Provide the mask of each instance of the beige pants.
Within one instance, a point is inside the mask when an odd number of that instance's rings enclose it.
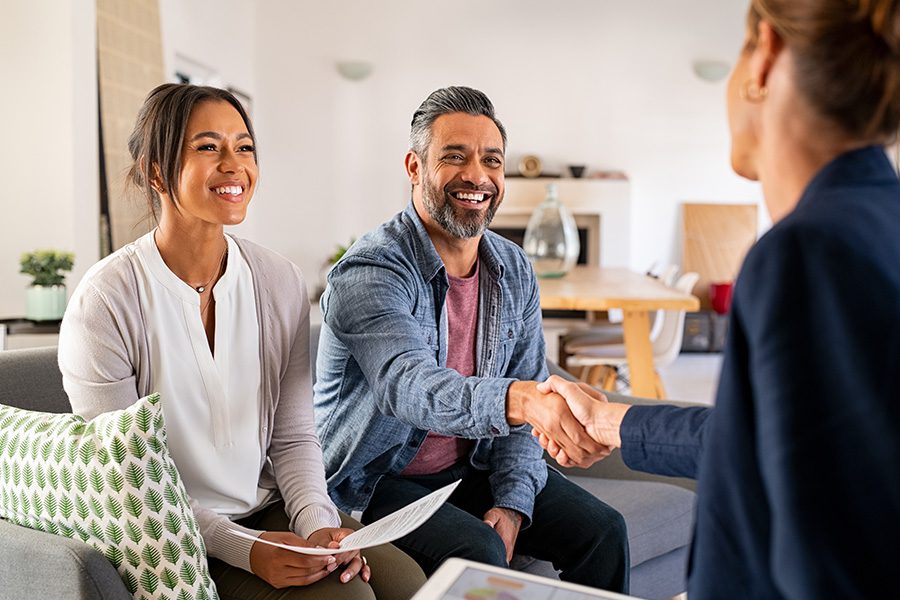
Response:
[[[347,583],[342,583],[339,578],[342,569],[335,570],[331,575],[308,586],[276,589],[260,578],[240,568],[231,566],[214,558],[209,558],[210,572],[222,600],[373,600],[408,600],[425,583],[425,576],[417,563],[393,545],[388,544],[367,549],[363,552],[371,569],[370,583],[365,583],[358,576]],[[287,531],[289,522],[282,502],[278,502],[243,521],[247,526],[268,531]],[[361,524],[341,512],[342,527],[359,529]]]

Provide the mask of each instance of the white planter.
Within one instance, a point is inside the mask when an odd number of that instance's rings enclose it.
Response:
[[[33,285],[26,290],[26,300],[25,319],[39,321],[62,320],[66,305],[66,285],[48,286]]]

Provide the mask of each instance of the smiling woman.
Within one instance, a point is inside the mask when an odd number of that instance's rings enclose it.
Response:
[[[65,387],[75,413],[90,418],[104,412],[125,408],[152,392],[159,392],[168,434],[167,444],[190,498],[210,559],[210,571],[222,597],[256,598],[369,598],[375,592],[386,598],[408,598],[425,578],[413,561],[391,546],[366,553],[371,569],[357,551],[326,557],[305,556],[253,541],[258,538],[299,546],[336,544],[359,525],[339,513],[327,494],[320,446],[314,430],[309,352],[309,307],[304,279],[295,265],[258,245],[224,233],[224,226],[242,223],[256,187],[258,169],[253,127],[241,104],[228,92],[214,88],[169,83],[152,90],[141,109],[128,146],[134,162],[129,174],[131,182],[144,193],[158,227],[91,268],[75,290],[61,327],[59,357]],[[291,588],[274,597],[274,588]],[[251,534],[246,541],[234,532]]]

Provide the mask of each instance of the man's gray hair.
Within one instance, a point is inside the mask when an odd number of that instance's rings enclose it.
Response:
[[[461,86],[453,86],[435,90],[426,98],[415,112],[411,121],[410,148],[424,160],[431,140],[432,125],[437,118],[443,115],[453,113],[464,113],[475,116],[485,116],[491,119],[497,127],[502,137],[504,152],[507,144],[507,137],[505,129],[496,116],[493,104],[483,92],[472,88]]]

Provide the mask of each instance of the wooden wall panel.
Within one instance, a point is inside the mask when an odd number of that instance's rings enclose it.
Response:
[[[106,179],[109,202],[110,231],[113,251],[141,236],[155,226],[154,222],[143,219],[149,210],[142,196],[124,185],[126,172],[132,161],[127,149],[127,140],[133,128],[138,110],[149,91],[165,81],[164,73],[158,0],[97,0],[98,72],[100,108]]]
[[[757,204],[706,204],[683,203],[683,238],[682,272],[695,271],[701,276],[693,292],[701,301],[702,308],[710,308],[708,289],[711,282],[733,281],[748,250],[757,238]]]

